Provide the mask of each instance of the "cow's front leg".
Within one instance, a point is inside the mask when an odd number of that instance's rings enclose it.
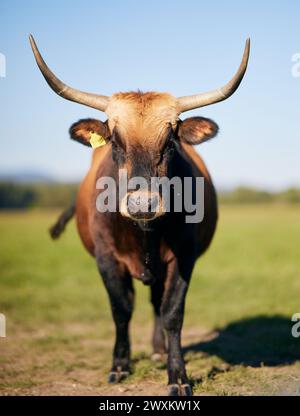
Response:
[[[188,279],[184,279],[179,272],[177,262],[175,259],[169,266],[165,285],[165,289],[162,302],[161,311],[163,325],[167,333],[168,345],[168,395],[173,396],[188,396],[192,395],[192,391],[188,381],[181,349],[181,331],[183,322],[185,299],[188,287]]]
[[[152,340],[153,352],[152,359],[155,361],[160,361],[163,357],[166,352],[166,343],[164,331],[161,316],[161,307],[164,288],[164,283],[162,279],[158,279],[151,287],[151,302],[153,306],[154,312],[154,327]]]
[[[113,359],[112,368],[108,377],[108,383],[114,383],[119,382],[128,376],[130,371],[130,349],[129,328],[129,324],[132,314],[133,309],[134,293],[132,282],[132,278],[124,268],[113,259],[106,261],[103,265],[103,257],[97,261],[101,275],[109,296],[112,313],[115,325],[116,333],[115,344],[113,352]]]

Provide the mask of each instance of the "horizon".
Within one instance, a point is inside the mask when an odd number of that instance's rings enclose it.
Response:
[[[0,172],[0,183],[8,183],[24,185],[29,186],[37,184],[46,185],[80,185],[81,179],[77,180],[58,178],[49,174],[44,171],[27,171],[11,172]],[[274,194],[284,192],[293,189],[300,190],[300,185],[294,185],[279,187],[266,187],[262,185],[254,185],[250,183],[237,183],[235,184],[224,184],[226,185],[215,184],[216,190],[219,192],[232,192],[238,189],[242,189],[243,188],[260,192],[266,192]]]

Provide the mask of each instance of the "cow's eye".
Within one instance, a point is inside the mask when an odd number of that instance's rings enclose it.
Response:
[[[112,156],[114,161],[119,164],[123,164],[125,162],[126,154],[123,143],[119,135],[115,132],[114,132],[111,137],[112,151]]]
[[[174,151],[175,147],[175,140],[173,136],[174,135],[169,135],[167,139],[164,144],[163,148],[162,148],[158,157],[158,165],[162,163],[164,159],[170,159]]]
[[[173,129],[172,129],[170,125],[170,128],[168,132],[167,138],[164,144],[163,149],[162,148],[163,153],[166,153],[174,150],[175,138]]]
[[[123,141],[120,136],[116,130],[115,129],[111,137],[111,141],[113,148],[117,151],[124,151],[125,153],[125,149]]]

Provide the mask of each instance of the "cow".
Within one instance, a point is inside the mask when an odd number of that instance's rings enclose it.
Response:
[[[168,396],[192,396],[192,389],[188,379],[181,349],[181,333],[184,315],[185,300],[195,261],[208,249],[215,232],[218,214],[216,192],[210,175],[202,159],[193,147],[216,136],[219,128],[214,121],[203,117],[193,117],[183,120],[179,117],[183,112],[223,101],[232,95],[240,84],[246,71],[250,52],[250,40],[247,39],[241,63],[235,75],[225,86],[212,91],[178,98],[168,93],[146,92],[119,92],[109,97],[80,91],[65,84],[55,76],[43,59],[31,34],[30,41],[35,60],[42,74],[53,91],[65,99],[82,104],[106,113],[108,120],[81,119],[70,127],[71,138],[87,146],[91,146],[91,136],[100,137],[103,145],[96,147],[93,152],[91,166],[79,189],[76,203],[65,212],[52,230],[53,237],[57,237],[74,213],[79,234],[85,249],[94,257],[109,298],[115,327],[115,340],[111,369],[108,376],[109,383],[118,383],[131,373],[129,325],[133,310],[134,296],[133,278],[149,286],[154,315],[154,328],[152,342],[154,358],[159,358],[167,354]],[[187,210],[176,211],[173,204],[169,210],[165,209],[164,195],[159,189],[147,191],[143,188],[128,190],[118,203],[115,211],[102,211],[97,208],[97,200],[104,190],[97,186],[98,178],[112,177],[118,185],[120,171],[125,169],[129,178],[142,177],[149,183],[152,178],[192,178],[192,200],[196,191],[196,179],[201,178],[204,185],[202,200],[204,217],[198,222],[186,222]]]

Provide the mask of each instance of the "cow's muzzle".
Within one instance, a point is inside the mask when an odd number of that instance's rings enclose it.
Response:
[[[123,216],[129,217],[135,220],[147,221],[152,220],[164,214],[163,206],[162,202],[161,197],[158,192],[134,191],[126,194],[121,203],[120,211]]]

